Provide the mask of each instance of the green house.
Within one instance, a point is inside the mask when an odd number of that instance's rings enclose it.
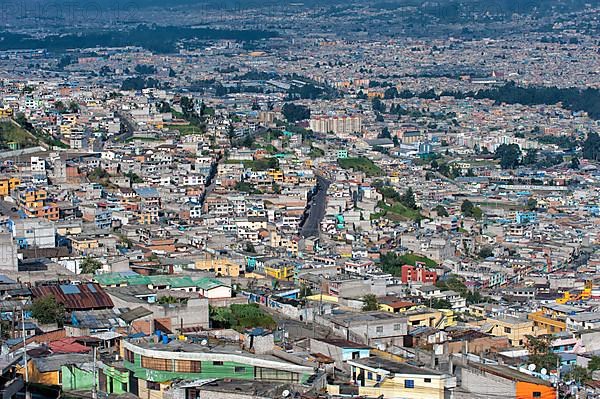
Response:
[[[62,387],[64,391],[87,390],[91,390],[93,386],[93,367],[91,362],[88,363],[63,365],[61,368],[62,382]],[[96,384],[98,381],[98,370],[96,370]]]

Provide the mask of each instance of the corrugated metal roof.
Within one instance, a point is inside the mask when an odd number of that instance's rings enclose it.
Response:
[[[66,310],[79,310],[102,309],[108,309],[114,306],[112,301],[108,295],[98,284],[92,283],[83,285],[52,285],[40,286],[32,288],[32,293],[35,298],[45,297],[51,295],[60,303],[64,305]]]

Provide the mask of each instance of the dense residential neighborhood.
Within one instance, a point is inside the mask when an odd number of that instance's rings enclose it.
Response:
[[[224,12],[184,0],[169,8],[152,1],[109,29],[99,20],[85,19],[61,30],[53,19],[27,14],[0,34],[0,398],[144,398],[149,399],[248,398],[411,398],[600,398],[600,49],[597,4],[528,9],[463,9],[456,17],[445,8],[434,14],[426,5],[382,4],[254,6]],[[160,24],[163,12],[177,25]],[[93,33],[101,27],[122,34]]]

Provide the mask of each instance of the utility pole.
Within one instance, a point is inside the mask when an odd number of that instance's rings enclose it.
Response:
[[[560,373],[560,357],[557,357],[557,370],[556,389],[556,399],[560,399],[559,392]]]
[[[92,352],[93,352],[93,357],[92,361],[93,369],[93,376],[92,399],[96,399],[97,397],[97,393],[96,374],[96,351],[97,349],[95,344],[94,344]]]
[[[23,354],[24,364],[25,386],[25,399],[29,399],[28,384],[29,380],[28,369],[28,364],[26,346],[25,326],[24,311],[22,307],[21,309],[21,314],[22,332]],[[14,311],[13,313],[13,320],[14,318]]]

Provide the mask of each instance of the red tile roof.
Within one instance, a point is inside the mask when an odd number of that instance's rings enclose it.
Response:
[[[72,337],[68,337],[60,340],[54,341],[49,343],[49,347],[53,353],[86,353],[92,349],[76,342],[77,338]]]

